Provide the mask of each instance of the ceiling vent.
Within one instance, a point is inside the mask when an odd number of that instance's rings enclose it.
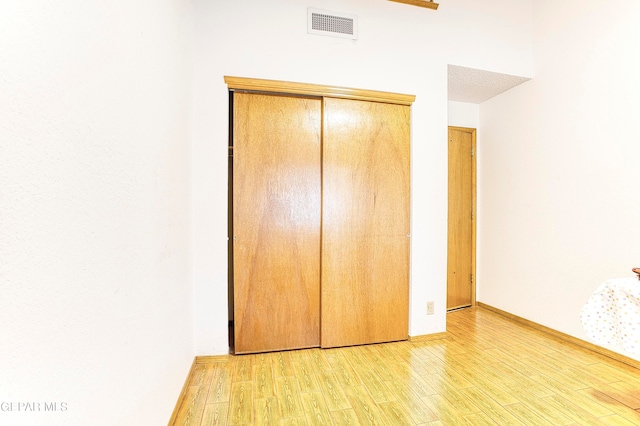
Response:
[[[347,38],[355,40],[358,38],[358,29],[357,16],[332,12],[323,10],[308,8],[308,33],[330,36],[334,37]]]

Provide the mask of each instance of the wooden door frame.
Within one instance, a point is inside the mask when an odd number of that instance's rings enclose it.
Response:
[[[477,148],[476,137],[477,129],[457,126],[448,126],[448,130],[456,130],[462,132],[471,134],[472,155],[471,164],[472,185],[471,190],[472,219],[471,224],[471,271],[473,279],[471,285],[471,306],[473,307],[477,305],[476,300],[476,287],[477,283],[476,264],[476,233],[477,211],[477,164],[476,166]],[[448,166],[450,161],[448,157]],[[448,293],[448,284],[447,286],[447,295]]]

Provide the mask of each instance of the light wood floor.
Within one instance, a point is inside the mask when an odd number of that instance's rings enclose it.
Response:
[[[325,350],[315,349],[285,352],[200,359],[189,378],[185,395],[180,399],[175,424],[200,425],[555,425],[640,425],[640,370],[558,340],[534,329],[519,324],[483,308],[470,308],[448,314],[447,339],[403,342]]]

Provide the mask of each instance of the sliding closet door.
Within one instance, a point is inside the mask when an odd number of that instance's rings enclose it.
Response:
[[[321,99],[240,93],[234,95],[233,125],[234,151],[233,176],[234,336],[236,353],[258,352],[319,346],[319,322],[321,175]]]
[[[323,201],[321,346],[326,347],[342,346],[408,339],[408,295],[410,208],[410,107],[382,103],[326,98],[324,113],[323,166]]]

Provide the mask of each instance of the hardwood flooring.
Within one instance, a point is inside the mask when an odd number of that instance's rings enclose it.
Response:
[[[640,418],[640,370],[558,339],[483,308],[470,308],[447,314],[447,338],[436,340],[411,341],[323,350],[316,349],[248,355],[199,358],[177,407],[174,425],[522,425],[639,425]]]

